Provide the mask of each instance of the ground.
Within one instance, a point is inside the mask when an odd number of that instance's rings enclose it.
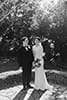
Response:
[[[46,70],[46,73],[49,84],[53,85],[54,88],[51,90],[45,90],[44,92],[42,91],[38,91],[33,88],[34,89],[23,90],[22,77],[21,71],[19,70],[18,70],[14,72],[11,72],[11,75],[9,75],[9,72],[0,74],[0,100],[67,100],[67,76],[66,72],[61,72],[54,70]],[[34,87],[34,70],[32,73],[32,83],[31,83]]]

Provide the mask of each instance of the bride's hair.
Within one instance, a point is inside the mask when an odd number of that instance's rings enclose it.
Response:
[[[37,37],[34,38],[37,39],[40,41],[40,37],[37,36]]]

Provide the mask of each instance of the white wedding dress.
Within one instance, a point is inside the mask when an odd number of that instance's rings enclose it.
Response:
[[[35,67],[35,79],[34,86],[35,84],[35,89],[45,90],[46,89],[51,89],[52,87],[52,86],[48,84],[44,70],[43,65],[44,67],[44,63],[43,56],[45,56],[45,53],[43,52],[43,48],[41,44],[41,42],[38,46],[34,45],[33,48],[34,60],[39,59],[40,59],[41,66],[38,68],[39,67]]]

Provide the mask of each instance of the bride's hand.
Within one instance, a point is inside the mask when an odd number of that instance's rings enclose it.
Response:
[[[45,53],[43,51],[43,56],[45,56]]]

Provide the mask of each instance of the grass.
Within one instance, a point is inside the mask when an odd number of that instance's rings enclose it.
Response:
[[[11,87],[18,85],[21,85],[23,83],[22,80],[22,74],[18,74],[18,75],[9,76],[5,79],[0,79],[0,90],[3,89]],[[67,77],[66,76],[54,73],[46,72],[46,75],[49,83],[51,84],[55,84],[63,86],[66,86],[67,88]],[[34,81],[34,73],[32,73],[32,81]]]
[[[0,90],[3,89],[15,86],[23,83],[22,80],[22,74],[17,74],[19,75],[8,76],[7,78],[1,79],[0,80]],[[62,74],[63,75],[55,73],[54,72],[50,73],[51,72],[46,72],[46,75],[49,83],[52,84],[56,84],[64,86],[67,86],[67,76],[66,76]],[[12,61],[12,59],[7,63],[2,64],[4,63],[0,63],[0,72],[4,72],[5,71],[18,69],[18,65],[16,59],[13,59]],[[48,69],[51,68],[49,69],[54,69],[49,67],[51,67],[50,63],[49,66],[47,63],[46,68],[46,70],[48,65]],[[34,73],[32,73],[32,80],[34,83]],[[59,68],[59,70],[60,70],[60,69]]]

